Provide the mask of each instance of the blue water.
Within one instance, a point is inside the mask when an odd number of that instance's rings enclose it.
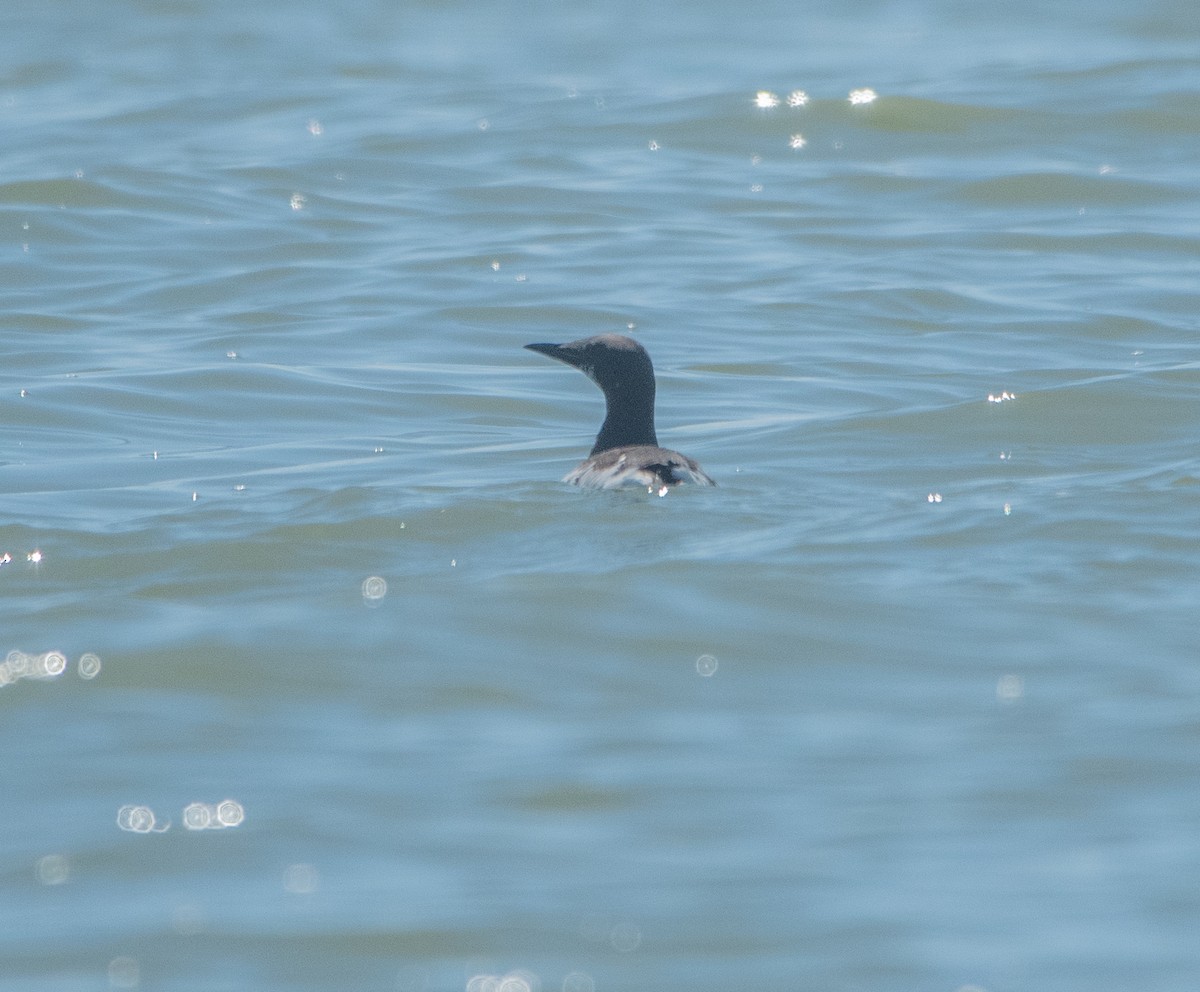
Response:
[[[0,992],[387,990],[391,992],[726,992],[730,990],[1191,990],[1200,971],[1200,677],[1195,646],[1200,540],[1195,414],[1200,394],[1200,18],[1193,4],[871,3],[848,9],[789,4],[529,5],[70,0],[8,12],[0,43],[0,423],[0,784]],[[582,492],[556,482],[587,452],[602,415],[601,395],[579,374],[520,347],[608,332],[633,333],[656,360],[660,440],[698,459],[720,486],[668,494]]]

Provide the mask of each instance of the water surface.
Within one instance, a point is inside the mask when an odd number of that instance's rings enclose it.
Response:
[[[878,3],[837,11],[790,6],[502,4],[70,2],[15,13],[0,45],[0,285],[7,303],[0,376],[0,645],[5,804],[0,860],[0,990],[362,990],[1099,989],[1189,990],[1200,972],[1195,624],[1200,522],[1196,452],[1200,25],[1190,5]],[[583,377],[520,347],[605,332],[634,333],[658,366],[660,439],[698,459],[720,487],[667,495],[583,493],[556,482],[589,449],[602,397]]]

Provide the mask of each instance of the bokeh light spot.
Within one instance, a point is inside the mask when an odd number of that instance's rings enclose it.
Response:
[[[621,921],[614,925],[610,931],[609,942],[614,949],[621,953],[631,953],[639,947],[642,941],[641,931],[630,921]]]
[[[48,854],[37,860],[36,873],[39,882],[45,885],[62,885],[69,879],[69,864],[65,856],[58,854]]]
[[[109,962],[108,971],[109,986],[114,989],[136,989],[140,984],[140,967],[136,958],[124,956],[114,958]]]
[[[156,830],[156,818],[152,810],[148,806],[131,804],[120,807],[117,816],[117,824],[123,831],[139,833],[148,833]],[[160,832],[168,827],[160,827]]]
[[[388,587],[386,580],[379,576],[372,576],[363,580],[361,588],[363,598],[370,603],[374,603],[381,600],[386,596]]]
[[[214,805],[201,802],[193,802],[184,809],[182,818],[184,826],[189,830],[222,829],[239,826],[243,821],[245,816],[241,803],[228,799]]]
[[[1024,694],[1024,682],[1021,675],[1010,673],[1000,677],[997,683],[996,691],[997,699],[1002,703],[1014,703],[1022,698]]]
[[[311,894],[316,891],[319,886],[319,875],[314,865],[306,863],[298,863],[287,866],[283,874],[283,886],[286,891],[293,894],[304,895]]]

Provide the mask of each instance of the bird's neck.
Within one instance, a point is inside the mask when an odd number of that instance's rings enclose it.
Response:
[[[606,395],[606,416],[591,452],[591,456],[613,448],[638,445],[658,446],[654,424],[654,395],[652,389],[647,395],[644,391],[640,398],[624,395]]]

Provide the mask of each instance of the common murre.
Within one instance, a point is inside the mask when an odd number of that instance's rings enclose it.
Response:
[[[606,402],[606,416],[589,457],[565,476],[562,481],[584,487],[608,489],[637,484],[663,496],[671,486],[686,482],[711,486],[716,484],[694,460],[676,451],[659,447],[654,425],[655,379],[650,357],[643,347],[631,338],[616,334],[603,334],[563,344],[535,343],[524,347],[578,368],[602,389]]]

